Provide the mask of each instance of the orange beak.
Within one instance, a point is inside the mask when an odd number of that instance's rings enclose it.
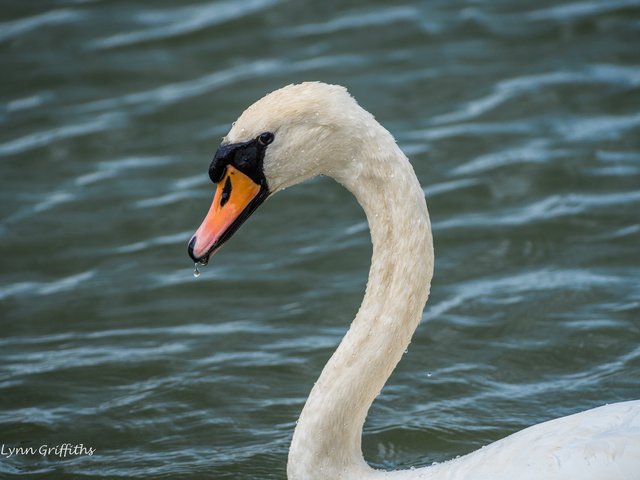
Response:
[[[212,204],[204,220],[189,243],[189,254],[194,261],[205,265],[209,258],[239,227],[264,200],[268,193],[266,186],[259,184],[236,168],[228,164],[222,178],[218,183]]]

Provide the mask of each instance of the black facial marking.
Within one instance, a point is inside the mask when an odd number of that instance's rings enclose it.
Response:
[[[195,262],[206,263],[211,255],[224,244],[270,194],[263,168],[264,155],[268,146],[275,138],[271,132],[265,132],[252,140],[245,142],[230,144],[221,144],[218,149],[209,167],[209,175],[212,181],[217,184],[222,180],[228,165],[232,166],[244,174],[261,187],[257,194],[211,247],[207,253],[199,258],[194,257],[193,248],[195,241],[195,236],[191,241],[188,248],[189,255]],[[232,190],[231,180],[227,177],[220,198],[220,207],[224,206],[229,200]]]
[[[224,207],[224,206],[228,201],[229,200],[232,188],[230,177],[227,177],[224,186],[223,190],[221,194],[220,203],[220,207]]]
[[[254,139],[249,141],[231,144],[222,144],[218,149],[213,159],[209,168],[209,176],[214,183],[220,182],[223,177],[228,165],[232,165],[260,185],[266,185],[266,181],[262,170],[264,157],[267,147],[274,140],[274,135],[270,132],[265,132]]]

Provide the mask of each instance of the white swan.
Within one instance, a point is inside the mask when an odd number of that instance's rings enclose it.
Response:
[[[361,433],[368,409],[401,358],[421,317],[429,293],[434,261],[431,228],[423,191],[411,166],[389,133],[341,87],[312,82],[284,87],[257,101],[240,116],[217,151],[208,173],[218,186],[211,209],[189,244],[190,256],[203,265],[268,195],[317,175],[331,176],[353,193],[366,212],[373,244],[373,256],[364,300],[347,334],[323,370],[304,407],[293,436],[287,470],[289,480],[411,479],[538,480],[569,479],[592,480],[640,480],[640,401],[613,404],[530,427],[465,456],[433,466],[392,472],[374,470],[365,463],[361,450]]]

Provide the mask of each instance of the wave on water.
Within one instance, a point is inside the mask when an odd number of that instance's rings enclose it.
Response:
[[[232,1],[217,2],[210,4],[184,6],[160,10],[144,10],[132,18],[142,27],[128,33],[121,33],[92,41],[87,46],[91,49],[99,50],[136,45],[141,43],[162,40],[166,40],[183,35],[189,34],[270,8],[278,4],[281,0],[243,0],[242,2]],[[152,28],[143,28],[147,25],[152,25]]]

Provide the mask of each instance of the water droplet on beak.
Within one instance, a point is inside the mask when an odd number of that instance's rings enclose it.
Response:
[[[198,268],[198,263],[194,263],[193,277],[198,278],[200,276],[200,272]]]

